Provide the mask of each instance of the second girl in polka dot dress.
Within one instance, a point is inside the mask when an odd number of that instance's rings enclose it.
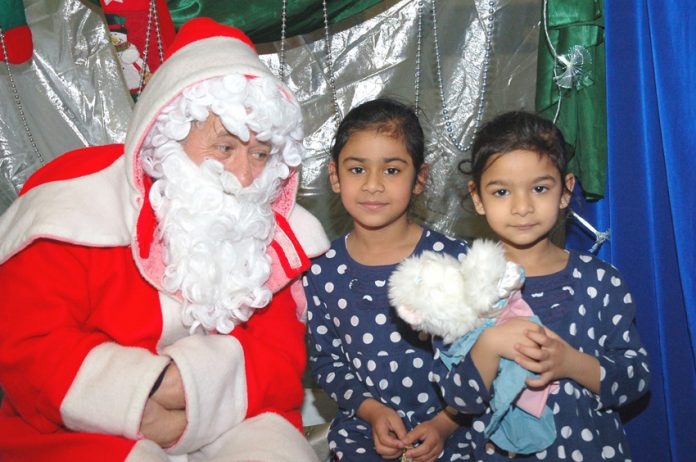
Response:
[[[522,295],[544,326],[520,318],[511,320],[488,329],[481,335],[467,357],[450,371],[441,362],[436,362],[433,377],[441,387],[446,401],[458,410],[475,416],[471,431],[472,447],[477,461],[503,462],[511,459],[584,462],[611,461],[631,462],[631,456],[618,410],[647,392],[649,383],[648,359],[634,322],[635,307],[630,293],[618,270],[591,254],[560,248],[550,238],[550,233],[558,225],[560,212],[568,206],[575,180],[573,174],[566,171],[568,157],[563,136],[553,123],[534,114],[523,112],[512,112],[501,115],[481,127],[473,147],[469,187],[476,211],[484,216],[504,247],[507,258],[523,266],[527,276]],[[488,441],[484,431],[491,418],[490,400],[495,393],[492,381],[496,374],[500,358],[507,358],[540,376],[527,380],[528,386],[542,388],[553,382],[560,384],[548,397],[547,405],[553,414],[557,431],[556,439],[549,447],[533,454],[509,454]],[[435,341],[436,350],[443,348],[442,342]]]
[[[409,221],[407,213],[412,195],[423,193],[428,171],[424,158],[423,132],[414,112],[400,103],[384,98],[355,107],[340,124],[332,150],[332,160],[329,167],[331,185],[354,222],[351,232],[333,242],[330,250],[314,262],[304,281],[309,307],[308,313],[310,366],[317,383],[339,404],[339,411],[331,426],[329,441],[333,460],[356,461],[378,461],[402,458],[416,462],[470,460],[464,430],[446,410],[437,388],[428,378],[434,361],[430,339],[415,332],[397,316],[388,299],[387,281],[399,262],[407,257],[427,250],[447,253],[456,257],[466,254],[466,244]]]

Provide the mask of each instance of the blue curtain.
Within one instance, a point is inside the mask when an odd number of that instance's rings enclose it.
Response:
[[[696,276],[696,253],[693,248],[696,237],[696,190],[693,186],[696,175],[696,3],[692,0],[607,0],[605,12],[608,139],[608,178],[605,198],[597,203],[582,202],[579,212],[601,231],[611,228],[611,240],[602,246],[598,255],[618,267],[630,285],[637,307],[637,325],[651,359],[652,379],[650,395],[625,412],[626,427],[635,462],[670,461],[684,462],[696,460]],[[593,243],[580,228],[571,226],[567,245],[588,250]]]

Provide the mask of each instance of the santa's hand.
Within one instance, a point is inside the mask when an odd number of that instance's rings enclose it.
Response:
[[[366,399],[360,406],[358,410],[358,416],[369,423],[372,428],[372,435],[375,447],[375,451],[385,459],[397,459],[402,455],[405,445],[403,441],[406,435],[406,430],[402,420],[396,412],[391,408],[380,403],[373,399]]]
[[[169,447],[175,444],[179,439],[185,430],[187,423],[185,411],[181,410],[169,410],[160,405],[157,401],[150,398],[146,402],[140,427],[140,432],[145,438],[153,441],[163,448]]]
[[[152,399],[165,408],[171,410],[185,410],[185,396],[183,382],[178,368],[173,361],[165,369],[163,378],[158,386],[151,395]]]

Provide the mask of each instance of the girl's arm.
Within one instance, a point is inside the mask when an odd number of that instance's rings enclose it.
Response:
[[[373,397],[354,374],[342,348],[342,340],[336,331],[325,303],[321,298],[322,292],[315,288],[311,271],[302,279],[308,303],[308,336],[309,364],[314,378],[317,383],[340,407],[354,415],[364,400]]]
[[[578,351],[550,329],[544,327],[543,332],[529,332],[528,337],[539,345],[531,348],[517,344],[516,348],[520,355],[516,357],[516,362],[524,368],[541,375],[537,378],[530,378],[526,382],[529,387],[536,388],[542,388],[555,380],[568,378],[572,380],[596,394],[600,392],[600,365],[598,359],[591,355]]]
[[[647,392],[649,384],[650,376],[647,353],[641,341],[635,322],[635,306],[628,288],[616,269],[607,264],[606,273],[603,279],[607,289],[602,301],[602,307],[597,314],[597,325],[594,335],[598,343],[598,351],[585,353],[596,355],[600,368],[599,408],[611,407],[615,408],[634,401]]]
[[[492,394],[490,390],[493,380],[496,376],[501,356],[512,360],[518,354],[514,349],[515,344],[520,343],[532,346],[532,341],[526,337],[526,331],[541,330],[540,326],[524,318],[517,318],[489,328],[483,331],[469,352],[463,357],[462,361],[453,365],[450,370],[444,362],[439,360],[441,353],[450,347],[438,339],[433,339],[433,346],[436,353],[430,380],[439,386],[441,395],[447,404],[459,412],[469,414],[483,414],[486,410]]]
[[[544,334],[530,334],[530,338],[538,342],[541,348],[536,351],[523,347],[519,349],[522,356],[518,362],[522,367],[540,373],[542,377],[526,382],[531,386],[542,386],[554,380],[567,378],[572,380],[596,394],[601,407],[618,407],[638,398],[647,391],[649,380],[649,370],[646,351],[642,344],[634,322],[635,310],[631,295],[619,274],[613,267],[606,265],[596,271],[596,279],[590,283],[591,292],[597,294],[595,301],[586,312],[586,316],[591,316],[591,323],[586,332],[570,331],[570,335],[586,336],[596,342],[594,351],[579,351],[554,332],[546,328]]]

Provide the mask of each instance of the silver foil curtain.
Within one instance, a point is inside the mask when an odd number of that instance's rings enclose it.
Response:
[[[24,0],[26,18],[33,35],[34,51],[32,59],[24,64],[11,66],[10,71],[16,87],[16,92],[12,87],[6,64],[0,61],[0,173],[0,214],[9,206],[28,177],[42,165],[69,150],[83,146],[123,141],[132,106],[132,101],[121,76],[120,66],[115,56],[103,18],[88,6],[77,0]],[[15,94],[18,98],[36,148],[32,147],[15,100]]]
[[[414,103],[419,10],[421,21],[421,59],[419,108],[427,139],[427,161],[432,166],[427,191],[413,203],[413,217],[449,234],[461,237],[486,235],[484,221],[475,216],[464,195],[467,179],[456,167],[470,155],[456,146],[468,148],[477,124],[479,106],[484,120],[503,110],[533,109],[541,0],[388,0],[330,29],[330,41],[337,100],[341,115],[359,103],[383,94]],[[34,37],[35,55],[29,63],[12,68],[31,131],[41,153],[49,159],[78,146],[122,141],[132,107],[101,16],[77,0],[25,0],[26,16]],[[303,107],[308,158],[303,165],[299,202],[318,216],[333,239],[351,226],[337,196],[330,191],[327,176],[329,150],[336,126],[324,31],[288,39],[285,48],[287,82],[296,94]],[[28,176],[41,165],[25,136],[13,101],[5,67],[0,65],[0,182],[0,212],[4,211]],[[263,60],[279,75],[280,41],[257,46]],[[443,95],[448,116],[444,116],[437,76],[436,55],[440,62]],[[439,46],[436,54],[434,39],[435,24]],[[435,22],[432,16],[433,4],[437,13]],[[447,121],[453,136],[447,136]]]
[[[539,0],[404,0],[385,2],[346,22],[331,27],[329,37],[338,104],[342,115],[355,105],[381,95],[391,96],[406,102],[414,103],[419,9],[422,22],[420,95],[419,106],[427,140],[427,161],[430,165],[430,178],[426,193],[413,203],[413,217],[443,232],[461,237],[485,235],[488,231],[483,221],[474,215],[465,194],[467,178],[457,170],[457,165],[471,154],[456,147],[468,148],[476,127],[478,108],[483,97],[483,120],[508,109],[533,109],[541,5]],[[324,31],[317,31],[310,35],[290,38],[285,45],[287,83],[296,93],[303,107],[308,158],[303,167],[299,201],[319,217],[332,238],[348,230],[351,224],[337,197],[330,190],[327,177],[327,167],[335,122]],[[263,59],[278,75],[280,42],[258,46]],[[437,28],[443,92],[448,115],[444,116],[437,76],[434,24]],[[452,139],[447,135],[447,120],[452,128]],[[433,3],[437,12],[435,25],[432,16]],[[490,46],[489,61],[484,60]]]

